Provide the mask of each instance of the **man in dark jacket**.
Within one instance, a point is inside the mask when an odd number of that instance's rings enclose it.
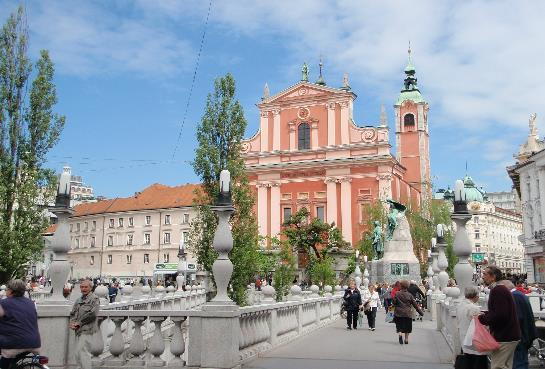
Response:
[[[504,280],[498,283],[507,287],[511,292],[515,302],[521,335],[521,340],[517,346],[514,354],[513,369],[529,369],[528,354],[528,349],[532,346],[533,342],[537,337],[537,333],[533,311],[527,296],[522,292],[516,288],[512,282],[508,280]]]
[[[503,285],[497,284],[502,278],[502,272],[495,266],[490,266],[483,272],[483,279],[486,285],[490,286],[490,291],[488,303],[488,311],[479,316],[479,321],[483,324],[489,326],[491,333],[501,347],[497,350],[492,352],[490,356],[491,360],[491,369],[512,369],[514,352],[520,340],[521,335],[515,303],[510,291]]]
[[[351,281],[349,287],[345,291],[343,298],[345,302],[346,306],[347,316],[347,330],[357,329],[358,311],[363,307],[362,300],[360,292],[356,287],[356,283],[353,281]]]
[[[10,280],[7,286],[6,294],[7,298],[0,301],[0,350],[2,355],[0,358],[0,368],[8,368],[13,362],[18,354],[25,352],[32,352],[39,353],[41,342],[38,326],[38,319],[35,305],[31,300],[24,296],[26,289],[26,283],[20,279]]]

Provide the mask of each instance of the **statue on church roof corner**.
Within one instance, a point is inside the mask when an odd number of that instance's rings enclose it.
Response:
[[[375,227],[373,233],[372,239],[372,243],[374,251],[374,256],[373,260],[376,260],[381,259],[384,253],[384,246],[382,236],[382,227],[380,222],[379,221],[375,221],[374,223]]]
[[[386,239],[391,240],[398,223],[397,224],[397,220],[398,216],[403,216],[406,210],[406,206],[390,199],[388,199],[387,202],[390,206],[390,212],[387,217],[388,221],[388,231]]]
[[[309,70],[308,66],[305,61],[301,70],[302,76],[301,81],[309,82],[308,74],[309,76]]]

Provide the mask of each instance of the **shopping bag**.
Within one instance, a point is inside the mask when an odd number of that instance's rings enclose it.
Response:
[[[358,324],[359,326],[363,326],[363,315],[360,311],[358,314]]]
[[[475,329],[472,342],[474,347],[480,352],[488,352],[497,350],[500,346],[498,342],[493,337],[485,326],[481,324],[477,317],[474,317],[473,322],[474,320]]]
[[[393,310],[389,310],[387,313],[385,318],[385,322],[389,323],[393,323],[394,321],[394,312]]]
[[[473,338],[475,330],[475,321],[476,320],[472,319],[469,326],[462,343],[462,348],[464,349],[468,349],[473,351],[477,351],[475,347],[473,345]]]

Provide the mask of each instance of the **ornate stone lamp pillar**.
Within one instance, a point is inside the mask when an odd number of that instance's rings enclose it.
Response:
[[[234,209],[231,198],[230,185],[230,173],[226,170],[222,170],[220,174],[220,191],[216,205],[212,207],[218,217],[218,223],[214,237],[213,242],[214,249],[218,252],[219,256],[213,264],[212,269],[217,291],[216,296],[206,305],[232,306],[236,304],[229,297],[227,293],[229,282],[233,272],[233,265],[228,256],[233,247],[233,239],[229,222]]]
[[[448,261],[445,253],[447,245],[444,239],[444,230],[445,226],[442,224],[437,224],[437,238],[438,260],[438,267],[440,271],[438,275],[438,281],[442,294],[445,294],[449,278],[448,274],[446,270],[448,266]]]
[[[234,209],[231,201],[230,184],[230,172],[224,169],[220,174],[220,192],[216,204],[212,208],[218,216],[218,223],[213,242],[213,246],[219,255],[212,267],[217,292],[216,296],[189,320],[189,330],[188,336],[192,338],[188,342],[187,366],[199,368],[233,368],[240,367],[239,345],[240,339],[240,314],[239,307],[228,297],[227,290],[233,270],[233,265],[228,256],[233,246],[233,239],[230,227],[229,221]]]
[[[361,279],[362,273],[359,264],[359,250],[356,251],[355,264],[354,278],[356,285],[356,287],[359,289],[361,287],[362,277]]]
[[[367,255],[364,255],[364,270],[363,277],[364,275],[363,284],[364,291],[366,291],[367,292],[369,288],[369,273],[367,269],[367,263],[368,259]]]
[[[458,298],[463,298],[465,288],[473,285],[472,279],[473,273],[473,268],[469,262],[469,258],[471,255],[472,249],[466,228],[466,223],[472,218],[468,211],[463,180],[457,180],[455,184],[454,195],[454,211],[450,218],[456,223],[456,227],[457,227],[453,246],[454,252],[458,258],[458,262],[454,268],[454,272],[458,287],[460,291]]]
[[[436,294],[440,292],[438,275],[440,271],[439,267],[438,266],[438,251],[436,245],[436,237],[432,238],[432,245],[431,252],[432,262],[431,266],[433,271],[433,278],[432,276],[433,284],[433,293]]]
[[[186,275],[187,268],[186,257],[187,254],[185,250],[185,241],[182,234],[180,241],[178,256],[179,261],[177,270],[178,276],[176,277],[177,289],[176,294],[183,294],[184,290],[183,289],[187,282]]]
[[[427,277],[428,287],[428,291],[433,291],[433,277],[434,273],[432,267],[432,253],[431,249],[427,251],[428,255],[428,260]]]
[[[55,255],[53,260],[50,265],[49,270],[53,292],[52,297],[46,301],[48,305],[67,305],[71,303],[63,295],[63,289],[69,277],[70,271],[70,264],[67,259],[67,254],[70,249],[70,239],[68,219],[73,212],[70,208],[70,185],[71,175],[65,167],[60,177],[54,208],[50,209],[57,217],[57,227],[51,241],[51,248]]]

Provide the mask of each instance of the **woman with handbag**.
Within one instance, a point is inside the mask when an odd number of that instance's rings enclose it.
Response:
[[[365,307],[365,314],[366,314],[369,327],[369,330],[375,331],[375,326],[377,310],[380,304],[380,297],[378,293],[373,285],[369,286],[370,293],[370,297],[368,301],[369,302]]]
[[[457,315],[459,323],[459,330],[460,342],[464,342],[468,338],[468,341],[472,341],[473,332],[468,332],[472,320],[481,313],[480,307],[477,303],[479,299],[479,291],[476,286],[465,287],[465,299],[457,306]],[[486,354],[478,351],[472,347],[462,345],[462,354],[456,357],[455,368],[458,369],[488,369],[488,362]],[[469,333],[471,337],[466,337]]]
[[[404,280],[399,283],[400,290],[395,295],[393,300],[394,312],[394,319],[396,326],[396,331],[397,331],[400,344],[408,344],[408,339],[409,335],[412,331],[412,312],[411,307],[414,307],[421,316],[425,315],[416,302],[412,294],[407,290],[409,286],[409,281]],[[405,336],[403,341],[403,335]]]

